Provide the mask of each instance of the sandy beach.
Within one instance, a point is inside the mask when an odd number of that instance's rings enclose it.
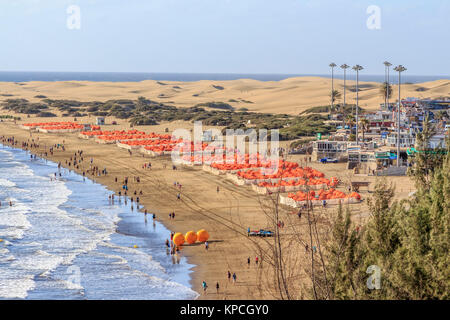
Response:
[[[42,95],[52,99],[64,99],[82,101],[106,101],[112,99],[136,99],[141,96],[167,104],[172,104],[178,107],[191,107],[199,103],[216,102],[226,102],[236,109],[245,108],[250,111],[276,113],[297,114],[311,107],[326,105],[330,103],[330,97],[331,79],[319,77],[299,77],[286,79],[281,81],[260,81],[249,79],[244,79],[224,81],[211,81],[207,80],[191,82],[157,81],[149,80],[138,82],[103,82],[81,81],[42,82],[36,81],[19,83],[9,82],[0,82],[0,102],[8,99],[23,98],[33,102],[39,102]],[[450,80],[437,80],[435,81],[413,84],[402,84],[402,97],[437,98],[450,95]],[[359,98],[361,107],[370,110],[376,110],[384,100],[380,93],[380,82],[359,82],[360,91]],[[346,82],[347,88],[346,93],[348,105],[355,103],[356,94],[354,77],[349,75]],[[343,95],[344,80],[334,79],[334,87]],[[391,83],[394,94],[391,101],[396,101],[397,87],[395,82]]]
[[[191,230],[207,229],[210,234],[209,250],[205,250],[204,244],[185,245],[181,253],[195,266],[191,283],[194,290],[202,294],[201,282],[205,280],[210,289],[198,299],[272,299],[272,290],[262,285],[260,268],[265,268],[264,264],[257,267],[254,259],[258,255],[257,246],[263,240],[247,237],[247,228],[254,230],[270,226],[262,204],[264,196],[259,196],[247,186],[237,186],[228,180],[205,172],[197,167],[180,167],[173,171],[170,157],[145,158],[139,153],[130,154],[114,145],[100,145],[91,140],[78,139],[77,134],[57,134],[31,133],[19,128],[14,122],[0,122],[0,136],[14,137],[20,142],[33,139],[39,143],[39,149],[32,149],[32,153],[41,154],[50,146],[59,143],[64,143],[65,151],[58,150],[48,159],[60,163],[67,168],[66,161],[78,150],[83,150],[85,160],[76,171],[81,173],[89,168],[89,163],[86,159],[94,158],[94,165],[100,169],[107,168],[108,176],[90,177],[115,192],[121,191],[123,177],[129,177],[129,196],[134,190],[143,191],[140,203],[171,231],[185,233]],[[327,177],[335,176],[342,180],[342,190],[346,190],[346,185],[352,180],[375,181],[375,177],[354,177],[350,171],[345,169],[345,164],[329,164],[307,163],[312,167],[324,172]],[[404,198],[412,191],[409,177],[399,177],[394,179],[398,192],[397,197]],[[186,123],[173,123],[147,127],[135,127],[141,130],[163,133],[165,128],[185,127],[193,125]],[[364,200],[360,205],[351,205],[353,218],[363,222],[368,213]],[[295,224],[300,231],[306,228],[305,223],[297,219],[296,215],[290,213],[294,210],[287,208],[280,208],[285,216],[295,216],[285,222]],[[236,285],[227,280],[227,271],[235,272],[237,276]],[[303,155],[292,155],[287,160],[302,163]],[[300,263],[308,263],[303,250],[298,253]],[[174,181],[181,184],[181,200],[177,200],[178,188],[174,187]],[[336,206],[330,206],[321,213],[328,214],[336,211]],[[152,169],[143,169],[142,164],[152,162]],[[120,126],[114,126],[114,129],[129,128],[123,121]],[[169,214],[173,210],[176,215],[175,219],[169,219]],[[360,193],[365,198],[371,194],[364,190]],[[221,286],[217,295],[215,287],[217,281]],[[140,183],[132,181],[135,176],[140,176]],[[33,118],[32,121],[48,121],[48,119]],[[251,258],[251,265],[247,265],[247,257]],[[52,118],[52,121],[65,120]],[[22,122],[31,122],[30,118]],[[80,122],[88,120],[80,118]]]

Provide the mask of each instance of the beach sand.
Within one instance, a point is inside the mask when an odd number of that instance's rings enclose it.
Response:
[[[224,178],[204,172],[199,168],[181,167],[173,171],[170,157],[156,158],[144,158],[136,152],[132,156],[125,150],[114,145],[100,145],[91,140],[78,139],[77,134],[57,134],[29,133],[11,122],[0,122],[0,136],[14,137],[21,142],[32,138],[39,141],[40,150],[31,150],[38,154],[44,151],[44,147],[64,142],[67,151],[55,151],[54,155],[47,158],[66,166],[65,162],[78,150],[83,150],[84,161],[78,173],[89,168],[89,159],[92,157],[96,166],[101,170],[106,167],[109,175],[98,177],[89,177],[117,192],[121,189],[121,181],[125,176],[129,177],[129,197],[133,196],[134,190],[143,191],[144,195],[140,197],[140,203],[151,213],[155,213],[159,221],[172,231],[185,233],[191,230],[197,231],[204,228],[211,234],[209,251],[205,250],[203,243],[183,247],[182,252],[195,267],[192,276],[192,286],[197,292],[202,293],[201,284],[203,280],[207,282],[209,289],[198,299],[272,299],[271,290],[261,287],[260,274],[254,263],[255,256],[258,252],[255,245],[263,241],[247,237],[247,226],[254,230],[270,226],[261,204],[263,196],[259,196],[249,187],[239,187]],[[346,184],[350,180],[357,181],[364,180],[375,181],[375,177],[353,177],[350,171],[345,169],[346,164],[325,164],[313,163],[309,165],[325,173],[326,177],[335,176],[341,179]],[[390,179],[397,184],[398,198],[405,198],[412,191],[409,177],[397,177]],[[177,127],[189,128],[192,124],[178,122],[148,127],[135,127],[138,129],[163,133],[166,126],[172,130]],[[361,205],[351,205],[353,217],[362,224],[368,215],[367,207],[364,201]],[[227,271],[235,272],[237,276],[237,284],[227,281]],[[181,200],[177,201],[178,189],[174,187],[174,182],[182,183]],[[120,126],[105,126],[103,130],[125,128],[129,126],[122,121]],[[288,158],[289,161],[302,161],[303,155],[293,155]],[[143,162],[152,162],[152,170],[142,168]],[[49,121],[49,119],[32,118],[22,122]],[[335,205],[326,209],[325,214],[337,211]],[[52,118],[51,121],[74,120],[71,118]],[[173,210],[177,216],[172,221],[168,216]],[[282,208],[283,213],[287,215],[294,209]],[[365,190],[361,190],[364,199],[371,195]],[[138,183],[133,181],[133,176],[139,176],[142,182]],[[218,281],[220,285],[220,292],[216,294],[215,285]],[[307,263],[302,250],[298,255]],[[247,257],[251,257],[251,267],[247,266]],[[85,117],[79,122],[88,122]],[[221,192],[215,191],[218,185]],[[344,185],[341,189],[347,192]],[[119,178],[116,184],[115,177]]]
[[[21,83],[7,82],[0,82],[0,101],[12,98],[23,98],[35,102],[41,101],[36,96],[43,95],[51,99],[65,99],[81,101],[104,101],[112,99],[134,99],[143,96],[152,100],[181,107],[191,107],[199,103],[214,102],[223,102],[228,103],[236,109],[245,108],[250,111],[276,113],[297,114],[310,107],[328,105],[330,101],[331,79],[320,77],[299,77],[276,81],[261,81],[246,79],[223,81],[209,81],[181,82],[148,80],[139,82],[100,82],[78,81],[48,82],[25,82]],[[402,84],[402,97],[435,98],[450,96],[450,80],[437,80],[415,84]],[[380,94],[380,83],[372,82],[360,82],[359,102],[361,107],[370,110],[375,110],[379,108],[379,104],[384,102],[384,98]],[[356,96],[355,81],[347,79],[346,104],[354,104]],[[343,99],[343,80],[335,79],[334,88],[340,91]],[[393,84],[393,95],[390,102],[395,102],[397,97],[397,86]],[[343,103],[342,99],[336,103]]]

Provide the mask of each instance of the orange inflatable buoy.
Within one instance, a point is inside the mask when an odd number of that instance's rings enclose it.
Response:
[[[197,240],[197,233],[194,232],[194,231],[190,231],[186,233],[185,238],[186,242],[190,244],[192,244],[196,242]]]
[[[181,233],[176,233],[173,237],[173,241],[175,245],[180,246],[184,244],[185,240],[185,238],[183,234]]]
[[[202,242],[206,242],[209,238],[209,234],[206,230],[202,229],[197,232],[197,237],[198,241]]]

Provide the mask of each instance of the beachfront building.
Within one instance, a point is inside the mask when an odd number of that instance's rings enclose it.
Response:
[[[401,131],[400,136],[400,147],[403,148],[407,148],[411,147],[415,145],[415,136],[409,132]],[[391,132],[388,136],[387,134],[386,140],[385,142],[387,146],[392,147],[396,147],[397,145],[397,132]]]
[[[443,133],[439,134],[437,134],[431,137],[429,141],[429,148],[434,149],[438,149],[447,147],[446,146],[446,135]]]
[[[96,125],[105,125],[105,117],[96,117]]]
[[[424,109],[429,110],[446,110],[450,108],[450,99],[438,99],[434,100],[430,99],[426,99],[422,100],[418,100],[417,102],[418,106]]]
[[[338,141],[320,140],[313,142],[313,146],[312,159],[315,161],[319,160],[323,158],[334,158],[340,161],[345,161],[348,155],[347,154],[349,147],[352,143],[345,141]]]

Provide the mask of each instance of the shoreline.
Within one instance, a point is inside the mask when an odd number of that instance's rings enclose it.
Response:
[[[3,143],[0,139],[0,147],[5,148],[9,148],[23,151],[27,154],[37,156],[39,159],[51,162],[52,163],[57,166],[59,164],[52,159],[52,158],[32,151],[28,149],[24,149],[20,146],[11,145],[7,143]],[[124,214],[122,213],[117,216],[121,219],[116,223],[116,229],[115,233],[125,235],[137,236],[139,233],[135,230],[128,233],[124,227],[136,223],[132,221],[126,221],[124,216],[120,216]],[[194,269],[197,265],[190,263],[190,258],[186,256],[183,256],[178,259],[185,258],[186,269],[190,272],[186,275],[189,279],[187,284],[191,290],[197,293],[197,298],[193,300],[197,300],[201,293],[197,292],[194,288],[193,281],[193,277]],[[89,176],[86,176],[86,180],[94,184],[98,184],[116,196],[118,196],[116,192],[107,185],[97,181]],[[83,178],[83,175],[75,169],[66,166],[61,163],[61,167],[69,171],[70,174],[74,174],[82,178]],[[169,233],[173,231],[169,228],[161,221],[156,221],[155,224],[160,224],[163,228],[167,229]],[[141,205],[135,212],[143,213],[146,207]],[[161,242],[161,247],[163,247],[165,243]],[[151,219],[150,215],[148,219]]]
[[[262,298],[257,292],[250,294],[246,285],[242,287],[232,286],[226,282],[226,273],[225,269],[218,275],[218,265],[222,265],[219,257],[226,258],[229,269],[234,270],[228,257],[218,252],[213,253],[214,247],[222,244],[224,240],[216,237],[213,231],[216,223],[206,222],[209,218],[204,216],[208,210],[198,206],[195,201],[182,209],[178,205],[152,205],[155,196],[148,199],[148,190],[141,198],[140,204],[151,213],[155,213],[157,219],[166,229],[184,233],[190,230],[198,230],[204,228],[208,230],[211,236],[209,242],[211,247],[206,254],[202,243],[197,243],[193,245],[184,245],[181,253],[186,259],[189,264],[194,266],[190,268],[190,285],[192,290],[199,294],[198,299],[249,299]],[[77,150],[84,150],[88,147],[98,149],[104,153],[120,153],[127,158],[143,161],[152,161],[152,168],[157,163],[158,170],[162,166],[161,162],[168,162],[165,159],[130,157],[127,152],[118,148],[114,145],[99,145],[91,141],[82,140],[72,134],[56,134],[32,133],[31,137],[29,132],[19,128],[13,124],[2,122],[0,127],[8,127],[7,134],[1,133],[6,137],[12,137],[20,143],[12,147],[9,143],[5,143],[6,146],[24,150],[21,146],[22,142],[33,139],[39,138],[39,148],[35,149],[28,148],[28,151],[40,157],[57,163],[61,161],[61,166],[78,174],[82,175],[82,168],[78,169],[66,166],[64,161]],[[122,164],[114,163],[120,167],[110,171],[111,162],[106,167],[110,173],[106,176],[94,177],[86,175],[91,180],[104,186],[117,195],[118,184],[114,182],[115,174],[119,172],[127,175],[133,173],[138,174],[139,172],[136,167],[126,170]],[[196,218],[199,227],[195,228],[185,225],[186,220],[180,220],[184,210],[195,211],[201,210],[202,219]],[[44,150],[42,142],[47,151],[50,145],[60,143],[65,140],[65,151],[55,150],[52,157],[49,153],[47,157],[43,155]],[[238,276],[247,282],[256,282],[256,273],[252,275],[243,277],[242,273],[243,263],[239,263],[239,269]],[[178,189],[166,186],[158,191],[164,190],[164,196],[171,193],[175,201]],[[98,165],[101,171],[102,164],[109,162],[101,157],[93,155],[94,165]],[[210,293],[203,295],[201,285],[202,280],[207,281]],[[216,295],[215,288],[215,280],[221,284],[221,292]],[[174,210],[177,214],[175,220],[168,219],[168,213]],[[163,181],[153,181],[153,185],[162,186]],[[175,171],[188,171],[196,173],[194,169],[179,169]],[[226,292],[222,291],[224,286],[232,292]],[[182,190],[182,198],[189,196]],[[85,157],[90,159],[91,153],[86,153]],[[144,180],[143,176],[144,172],[140,172],[140,179]],[[205,265],[206,255],[211,257]],[[234,254],[239,254],[234,249],[238,249],[233,245]],[[136,187],[135,182],[131,186]],[[231,237],[235,237],[234,231]],[[167,208],[172,206],[172,210]],[[119,180],[123,177],[118,176]],[[244,228],[240,231],[245,232]],[[157,196],[161,197],[158,192]]]
[[[156,221],[153,227],[149,224],[141,225],[143,217],[139,215],[141,210],[134,210],[129,206],[133,203],[127,203],[117,198],[115,202],[103,197],[115,193],[106,186],[88,177],[85,178],[71,168],[62,167],[62,178],[59,179],[70,192],[67,201],[62,204],[66,206],[76,200],[71,200],[72,196],[83,195],[83,188],[98,192],[91,194],[106,215],[117,211],[117,221],[113,222],[114,230],[108,237],[106,241],[106,247],[110,245],[125,249],[138,245],[140,253],[136,252],[136,258],[148,254],[156,264],[162,266],[170,276],[168,279],[160,278],[162,275],[149,273],[148,276],[179,285],[192,291],[194,297],[198,297],[199,293],[193,290],[191,282],[192,266],[184,257],[176,257],[168,255],[164,242],[170,232],[162,223]],[[54,170],[58,170],[57,163],[32,151],[8,144],[0,144],[0,150],[12,152],[14,157],[19,157],[17,161],[39,172],[45,171],[53,175]],[[94,252],[105,247],[103,243],[98,243],[95,248],[86,253]],[[42,292],[33,290],[27,293],[33,297],[40,296]],[[29,163],[31,155],[36,155],[37,159]],[[36,172],[35,177],[48,177]],[[132,267],[137,262],[133,260],[128,260]],[[118,277],[118,284],[125,279]],[[86,259],[77,255],[74,259]],[[148,294],[144,294],[142,299],[147,299]],[[91,293],[95,295],[95,284]],[[80,209],[84,205],[80,203],[81,207],[74,207]],[[113,294],[115,289],[111,288],[111,293]],[[101,267],[97,272],[102,272]]]

